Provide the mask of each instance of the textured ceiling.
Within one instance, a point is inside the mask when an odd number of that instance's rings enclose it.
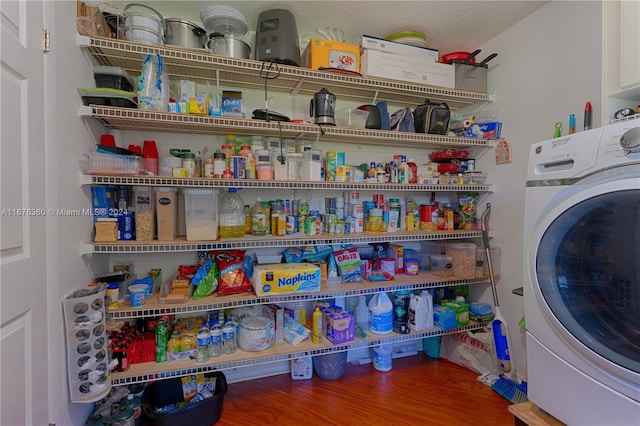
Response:
[[[365,34],[383,38],[387,35],[406,30],[413,30],[425,33],[430,47],[445,53],[453,51],[471,51],[491,39],[548,2],[546,1],[513,0],[509,1],[407,1],[398,0],[370,1],[238,1],[140,1],[157,9],[166,18],[180,18],[189,20],[201,26],[200,11],[206,5],[218,4],[231,6],[243,13],[251,32],[255,31],[259,13],[266,10],[280,8],[290,10],[295,16],[300,38],[313,34],[317,28],[338,28],[344,31],[346,42],[357,44],[360,36]],[[120,9],[130,2],[108,2]],[[484,53],[478,57],[483,59]]]

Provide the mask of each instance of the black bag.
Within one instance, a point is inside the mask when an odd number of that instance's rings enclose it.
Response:
[[[451,113],[447,104],[445,103],[432,103],[427,99],[424,104],[417,106],[414,111],[414,116],[415,132],[433,134],[446,135],[448,131]]]

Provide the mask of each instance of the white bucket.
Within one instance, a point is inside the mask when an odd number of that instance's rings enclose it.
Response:
[[[373,352],[373,365],[376,370],[384,372],[389,372],[392,368],[392,345],[388,344],[385,344],[374,347]]]

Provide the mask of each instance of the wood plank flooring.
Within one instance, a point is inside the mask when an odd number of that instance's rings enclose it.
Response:
[[[309,380],[293,381],[288,374],[239,383],[230,384],[228,392],[225,396],[222,416],[216,426],[261,425],[365,425],[369,426],[386,425],[454,425],[493,426],[514,424],[514,418],[508,411],[509,402],[489,387],[476,380],[478,374],[445,360],[435,360],[421,353],[416,356],[394,359],[392,371],[388,372],[379,372],[370,364],[355,366],[347,364],[344,376],[334,381],[323,380],[316,376]]]

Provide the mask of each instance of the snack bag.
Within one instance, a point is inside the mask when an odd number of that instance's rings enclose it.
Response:
[[[478,192],[458,192],[459,220],[459,227],[462,229],[468,229],[472,230],[476,227],[475,223],[477,215],[476,216],[478,197]]]
[[[252,289],[251,283],[243,267],[245,254],[244,250],[227,250],[214,253],[214,258],[219,270],[218,295],[226,295],[246,292],[250,292]]]
[[[350,282],[360,282],[363,277],[361,260],[357,248],[353,247],[333,252],[343,283]]]

